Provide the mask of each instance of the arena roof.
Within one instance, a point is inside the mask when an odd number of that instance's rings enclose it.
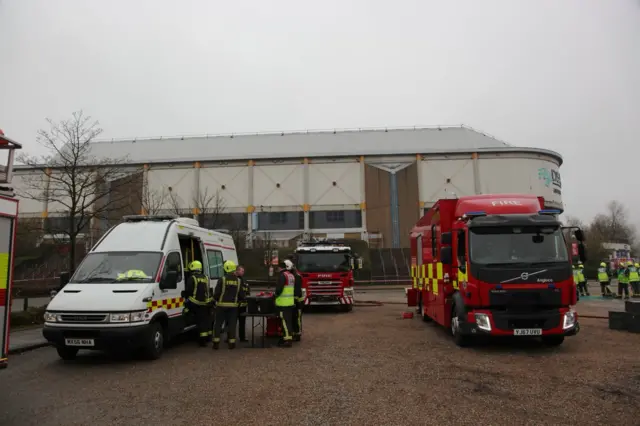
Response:
[[[438,127],[384,128],[265,133],[188,136],[96,141],[92,143],[91,154],[99,158],[121,158],[125,156],[130,164],[244,160],[254,159],[319,157],[368,156],[460,153],[479,152],[534,152],[552,156],[562,163],[562,157],[557,153],[546,149],[516,147],[466,126],[443,126]]]

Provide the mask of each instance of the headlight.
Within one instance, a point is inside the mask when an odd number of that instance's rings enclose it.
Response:
[[[110,315],[110,323],[120,323],[139,322],[144,321],[145,317],[146,311],[135,311],[137,312],[118,313],[114,313]]]
[[[146,311],[140,311],[138,312],[132,312],[131,315],[130,321],[133,322],[139,322],[144,321],[145,317]]]
[[[44,321],[47,322],[57,322],[57,315],[49,312],[45,312],[44,315]]]
[[[344,296],[347,297],[352,297],[353,295],[353,289],[351,288],[347,289],[345,289],[344,292]]]
[[[489,331],[490,332],[492,328],[490,322],[489,315],[482,313],[476,313],[475,316],[475,320],[478,328],[485,331]]]
[[[115,323],[123,323],[130,322],[131,314],[129,313],[118,313],[116,314],[111,314],[110,317],[110,322]]]
[[[573,311],[569,311],[564,314],[563,326],[563,330],[569,329],[575,326],[576,322],[576,313]]]
[[[304,288],[302,288],[302,297],[305,298],[307,297],[307,290]]]

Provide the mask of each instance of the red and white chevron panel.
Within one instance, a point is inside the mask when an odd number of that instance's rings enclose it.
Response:
[[[353,298],[351,297],[341,297],[340,299],[340,303],[344,305],[349,305],[353,304]]]

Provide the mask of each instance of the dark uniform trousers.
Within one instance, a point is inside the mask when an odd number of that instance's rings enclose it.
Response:
[[[303,301],[296,301],[295,305],[292,310],[292,335],[296,340],[300,339],[302,332],[302,315],[303,311],[304,303]]]
[[[206,341],[210,339],[212,334],[211,323],[212,323],[211,308],[210,306],[203,305],[191,304],[191,308],[194,312],[200,340]]]
[[[238,309],[238,335],[240,340],[242,341],[246,340],[246,316],[244,315],[240,315],[247,312],[247,306],[240,305]]]
[[[290,306],[288,307],[276,306],[278,314],[281,324],[282,331],[281,336],[281,340],[286,341],[291,341],[292,339],[293,322],[292,320],[293,312],[296,306]]]
[[[236,307],[221,307],[216,307],[214,333],[214,343],[219,343],[222,330],[223,323],[225,323],[227,330],[227,338],[230,343],[235,343],[236,335],[238,308]]]

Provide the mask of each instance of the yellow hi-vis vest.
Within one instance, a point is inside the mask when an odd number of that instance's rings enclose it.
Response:
[[[277,296],[275,302],[276,306],[283,307],[290,307],[295,305],[294,295],[295,279],[294,275],[289,272],[283,272],[286,278],[286,282],[283,289],[281,295]]]
[[[640,275],[638,272],[637,268],[635,266],[631,266],[627,269],[629,269],[629,281],[632,282],[636,282],[640,281]]]
[[[599,268],[598,269],[598,281],[602,283],[609,282],[609,277],[607,273],[606,268],[602,267],[601,267]]]
[[[116,280],[122,280],[134,278],[139,279],[147,279],[152,278],[148,276],[141,270],[129,270],[125,273],[118,273]]]
[[[574,268],[573,271],[573,275],[574,283],[577,284],[580,282],[579,278],[579,270],[576,268]]]
[[[578,277],[579,283],[584,283],[586,281],[583,269],[578,269]]]

